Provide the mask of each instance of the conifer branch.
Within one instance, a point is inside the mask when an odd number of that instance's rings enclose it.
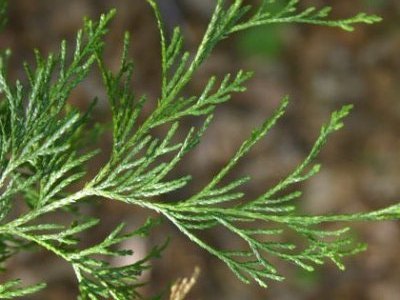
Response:
[[[252,76],[252,72],[238,71],[235,75],[227,74],[221,78],[211,76],[200,94],[189,96],[183,92],[219,42],[234,33],[251,27],[276,23],[302,23],[332,27],[351,31],[356,24],[379,22],[379,17],[362,13],[347,19],[329,20],[329,7],[300,9],[298,0],[280,1],[285,4],[278,11],[271,9],[272,1],[265,1],[254,11],[241,0],[226,1],[218,0],[209,24],[196,52],[184,51],[184,38],[179,27],[168,38],[156,0],[147,0],[154,12],[160,33],[161,47],[161,88],[156,107],[143,122],[139,122],[145,102],[150,100],[145,95],[137,96],[132,88],[133,63],[129,57],[130,35],[125,33],[119,71],[113,73],[107,66],[104,59],[104,36],[115,11],[102,15],[97,23],[87,19],[77,35],[75,48],[71,51],[63,40],[58,54],[43,55],[35,51],[36,66],[24,65],[28,83],[10,82],[7,75],[7,53],[0,56],[0,262],[4,262],[11,256],[29,246],[41,247],[69,263],[76,276],[80,291],[79,299],[138,299],[139,275],[148,268],[150,259],[159,256],[165,245],[157,246],[142,260],[118,268],[108,262],[107,257],[130,255],[133,251],[118,249],[121,243],[134,236],[145,236],[159,223],[151,220],[136,230],[123,234],[124,225],[120,224],[99,243],[85,248],[80,247],[79,236],[95,227],[100,221],[83,214],[72,214],[70,209],[79,209],[79,204],[94,198],[108,199],[135,205],[158,212],[170,221],[193,242],[222,261],[245,283],[254,281],[265,288],[270,280],[282,281],[284,277],[279,272],[279,267],[272,264],[271,256],[292,263],[308,271],[329,260],[344,270],[343,258],[365,250],[365,245],[358,243],[349,237],[347,223],[363,221],[398,220],[400,216],[400,203],[371,212],[349,214],[310,216],[297,211],[297,202],[301,196],[301,191],[293,191],[297,184],[319,173],[320,165],[315,161],[330,135],[342,128],[344,119],[351,110],[350,104],[333,113],[330,119],[322,128],[308,155],[284,178],[255,199],[247,199],[240,188],[251,180],[249,176],[238,178],[226,183],[226,178],[238,163],[274,126],[283,115],[288,104],[288,98],[284,98],[272,116],[256,128],[235,154],[204,188],[188,198],[166,203],[159,199],[164,195],[190,184],[190,175],[171,178],[170,174],[188,153],[198,145],[213,119],[215,108],[230,99],[234,93],[246,92],[245,84]],[[98,152],[85,146],[84,138],[94,130],[87,126],[95,102],[85,114],[67,104],[72,91],[85,79],[97,64],[112,112],[112,151],[108,160],[92,178],[88,178],[84,167]],[[231,233],[247,245],[245,249],[219,249],[203,240],[200,233],[218,226]],[[46,285],[40,284],[21,288],[18,279],[0,284],[0,298],[10,299],[37,292]],[[203,120],[200,126],[191,128],[181,139],[177,133],[181,122],[187,116],[196,116]],[[70,226],[61,222],[43,223],[44,216],[60,212],[69,213],[74,220]],[[17,217],[9,216],[17,197],[25,201],[28,210]],[[321,227],[322,223],[346,223],[344,228],[329,231]],[[4,26],[6,1],[0,0],[0,28]],[[168,130],[163,137],[155,136],[154,129],[164,125]],[[287,232],[294,233],[297,238],[287,241]],[[74,182],[81,182],[80,188],[71,188]]]

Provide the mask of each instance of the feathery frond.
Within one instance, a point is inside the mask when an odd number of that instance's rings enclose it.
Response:
[[[330,119],[324,126],[306,158],[284,178],[255,199],[247,199],[240,188],[251,179],[245,176],[226,183],[226,176],[232,173],[235,166],[274,126],[283,115],[288,104],[288,98],[283,99],[276,111],[257,128],[227,163],[203,189],[188,198],[165,203],[161,200],[162,196],[185,186],[191,181],[190,175],[172,178],[171,173],[187,153],[198,145],[213,119],[215,108],[230,99],[233,94],[245,92],[245,83],[252,77],[252,72],[238,71],[235,75],[227,74],[221,78],[211,76],[199,94],[190,96],[183,92],[219,42],[234,33],[251,27],[279,23],[301,23],[334,27],[349,31],[357,24],[379,22],[379,17],[362,13],[353,17],[336,20],[329,19],[330,7],[300,9],[299,0],[280,1],[280,8],[272,9],[273,0],[266,0],[254,10],[240,0],[227,1],[218,0],[207,29],[196,51],[185,51],[182,31],[176,27],[170,38],[166,33],[160,12],[155,0],[146,0],[153,9],[160,33],[162,74],[160,93],[153,111],[141,122],[143,106],[150,100],[147,96],[137,96],[132,87],[133,63],[129,57],[130,34],[125,35],[120,67],[114,74],[107,66],[104,57],[104,37],[115,14],[114,10],[100,17],[98,23],[86,19],[83,29],[78,31],[75,47],[71,49],[63,40],[59,53],[46,56],[35,51],[36,66],[24,65],[27,81],[10,82],[7,72],[7,52],[0,56],[0,260],[3,265],[9,257],[29,247],[40,247],[69,263],[76,276],[79,287],[79,299],[114,299],[125,300],[139,298],[140,274],[148,268],[151,259],[159,256],[166,245],[154,247],[144,259],[124,266],[115,266],[110,263],[109,257],[130,255],[133,251],[120,249],[121,243],[135,236],[145,236],[159,223],[151,220],[136,230],[125,234],[123,223],[97,244],[83,247],[78,238],[102,221],[81,213],[71,213],[82,201],[89,202],[94,198],[109,199],[154,210],[169,220],[193,242],[222,261],[244,282],[254,281],[265,288],[270,280],[284,280],[277,267],[271,263],[272,256],[310,271],[329,260],[343,270],[343,258],[364,250],[365,246],[354,241],[348,234],[348,225],[329,231],[323,228],[322,223],[362,221],[395,220],[400,219],[400,204],[370,212],[344,215],[306,216],[296,209],[301,194],[296,185],[319,173],[320,165],[316,162],[318,155],[330,136],[343,126],[343,120],[349,113],[352,106],[345,106],[332,114]],[[92,178],[87,178],[86,165],[99,151],[86,148],[84,139],[92,130],[88,124],[95,101],[87,112],[83,113],[67,103],[71,93],[89,74],[96,65],[101,76],[112,114],[112,151],[108,160]],[[219,227],[233,234],[247,246],[242,249],[219,249],[203,240],[200,232]],[[0,298],[10,299],[37,292],[46,286],[42,283],[21,288],[19,279],[0,284]],[[177,134],[181,121],[187,116],[195,116],[202,120],[202,125],[191,128],[182,138]],[[44,223],[42,217],[58,212],[68,213],[74,221],[68,226],[55,218],[54,223]],[[26,202],[27,210],[16,217],[9,213],[20,198]],[[6,1],[0,0],[0,29],[5,23]],[[155,136],[154,129],[163,126],[168,129],[164,137]],[[290,231],[295,238],[286,240]]]

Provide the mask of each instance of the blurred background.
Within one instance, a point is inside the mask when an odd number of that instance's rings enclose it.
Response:
[[[353,103],[355,107],[343,130],[333,136],[321,154],[322,172],[301,186],[305,194],[299,203],[301,210],[308,213],[345,213],[378,209],[400,200],[400,0],[312,0],[303,5],[333,5],[335,18],[350,16],[362,10],[383,16],[384,22],[373,26],[358,26],[356,32],[348,33],[339,30],[302,25],[260,27],[234,36],[220,45],[190,85],[190,93],[201,91],[204,81],[212,74],[220,75],[240,69],[255,71],[255,76],[249,81],[247,93],[234,96],[231,102],[218,108],[215,120],[199,148],[182,163],[176,174],[193,174],[195,179],[190,188],[168,198],[181,197],[199,189],[230,157],[255,126],[271,113],[284,95],[290,95],[292,101],[288,112],[266,139],[259,144],[236,170],[237,174],[250,174],[254,179],[246,188],[249,197],[259,194],[289,172],[306,154],[318,134],[321,124],[328,119],[330,112],[347,103]],[[282,263],[278,267],[288,279],[282,283],[271,283],[267,290],[242,284],[230,272],[226,266],[194,245],[166,221],[148,240],[136,239],[126,246],[136,250],[134,259],[141,257],[153,244],[162,242],[169,235],[172,239],[162,259],[153,261],[154,268],[142,277],[150,283],[144,290],[144,295],[153,295],[164,290],[179,277],[190,275],[197,265],[203,271],[188,299],[255,299],[347,299],[400,300],[400,222],[386,222],[367,224],[355,224],[355,236],[369,244],[368,252],[346,260],[348,270],[341,272],[329,263],[312,273],[299,271],[297,267]],[[35,0],[14,0],[10,2],[8,27],[0,35],[0,46],[13,49],[11,76],[23,77],[22,60],[33,62],[32,48],[37,48],[44,52],[57,51],[61,38],[72,42],[84,16],[96,17],[114,6],[118,12],[106,41],[107,62],[116,69],[118,65],[123,33],[126,29],[132,33],[132,53],[136,66],[134,85],[137,94],[147,93],[154,103],[159,95],[160,75],[159,40],[152,13],[144,0]],[[50,286],[42,293],[25,299],[75,299],[77,291],[70,267],[47,253],[33,254],[28,252],[10,260],[9,275],[22,277],[28,284],[44,278]],[[187,49],[194,49],[199,41],[215,4],[215,0],[160,0],[162,12],[169,30],[176,25],[183,26]],[[123,219],[132,228],[140,225],[150,213],[110,201],[97,204],[89,213],[102,219],[103,223],[94,234],[102,237]],[[84,109],[96,95],[100,101],[93,114],[97,122],[109,121],[110,113],[100,80],[94,74],[72,94],[71,103]],[[214,245],[225,245],[230,242],[222,233],[206,236]],[[111,137],[107,134],[100,144],[105,149],[102,159],[106,160]]]

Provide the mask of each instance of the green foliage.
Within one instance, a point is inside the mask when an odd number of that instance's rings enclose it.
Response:
[[[337,27],[347,31],[354,31],[354,25],[362,23],[371,24],[381,21],[380,17],[373,15],[368,15],[364,13],[360,13],[350,18],[338,20],[331,20],[327,19],[331,11],[331,7],[327,6],[320,9],[313,7],[309,7],[303,10],[302,11],[299,7],[300,0],[277,1],[273,0],[262,0],[262,3],[256,13],[247,20],[247,21],[237,24],[231,28],[230,32],[233,32],[256,26],[277,23],[301,23],[333,27]],[[269,5],[277,3],[275,2],[281,3],[285,2],[277,11],[271,12]],[[239,6],[244,1],[236,1]],[[242,9],[245,11],[249,9],[249,7]]]
[[[31,286],[21,288],[19,285],[20,285],[20,280],[13,280],[5,283],[1,284],[0,289],[0,295],[1,299],[11,299],[24,296],[27,295],[38,292],[46,286],[44,283]]]
[[[239,53],[244,57],[253,56],[274,60],[280,57],[283,53],[284,45],[281,34],[282,32],[278,26],[270,25],[272,26],[265,26],[253,28],[246,31],[239,37],[236,43],[236,47]]]
[[[148,268],[150,259],[160,256],[164,245],[154,248],[143,260],[121,267],[112,266],[107,258],[132,254],[131,250],[121,250],[118,245],[134,236],[146,236],[158,222],[151,220],[135,231],[124,233],[124,224],[120,225],[100,242],[84,248],[79,242],[79,235],[91,229],[101,221],[81,213],[72,213],[72,208],[79,211],[79,203],[97,197],[136,205],[153,210],[168,219],[193,242],[221,260],[243,281],[247,283],[253,280],[265,288],[267,280],[284,280],[282,276],[269,260],[271,256],[293,263],[306,270],[312,271],[315,266],[330,260],[343,270],[343,258],[363,250],[365,246],[355,242],[347,235],[348,227],[332,231],[323,230],[320,225],[324,223],[358,221],[392,220],[400,217],[400,204],[372,212],[345,215],[307,216],[296,211],[296,201],[302,194],[292,188],[317,173],[320,167],[315,160],[330,135],[341,128],[352,106],[346,106],[332,114],[330,119],[324,126],[306,158],[286,177],[255,199],[246,199],[239,188],[251,179],[245,176],[223,184],[226,177],[255,144],[267,134],[284,113],[289,100],[285,98],[279,108],[255,130],[230,160],[202,190],[187,199],[165,203],[157,199],[188,184],[192,177],[166,178],[187,153],[197,146],[212,120],[215,107],[229,100],[233,93],[245,92],[244,84],[253,74],[242,71],[221,78],[211,77],[199,95],[185,96],[182,92],[218,43],[232,33],[251,27],[275,23],[306,23],[352,30],[354,24],[378,22],[378,17],[359,14],[352,18],[332,21],[327,19],[330,8],[298,10],[299,1],[290,1],[277,10],[269,10],[272,1],[264,1],[255,12],[238,0],[229,4],[222,0],[218,1],[209,25],[196,52],[190,53],[183,50],[183,35],[177,27],[170,38],[166,37],[160,13],[154,0],[148,0],[155,13],[161,36],[162,78],[160,95],[155,108],[143,122],[138,121],[148,97],[144,96],[137,98],[131,88],[133,65],[127,54],[130,42],[129,33],[125,37],[120,69],[114,74],[105,64],[103,54],[104,44],[103,39],[115,11],[103,15],[97,23],[86,19],[83,29],[77,33],[75,48],[71,51],[64,40],[58,54],[50,54],[46,57],[36,51],[36,66],[24,65],[28,83],[10,82],[7,76],[7,55],[1,56],[0,65],[0,256],[2,264],[11,256],[33,245],[43,248],[69,263],[77,278],[80,294],[78,299],[138,299],[139,275]],[[98,153],[89,149],[83,140],[98,129],[88,127],[91,107],[85,114],[67,104],[72,91],[86,78],[96,64],[101,75],[112,113],[113,145],[109,159],[93,178],[87,178],[84,165]],[[216,227],[225,228],[247,244],[247,249],[218,249],[201,238],[201,232]],[[9,299],[35,292],[43,288],[44,283],[21,289],[19,279],[0,284],[0,298]],[[179,122],[186,116],[202,117],[203,125],[189,130],[183,140],[177,137]],[[61,222],[44,223],[42,217],[62,211],[75,219],[69,226]],[[21,198],[29,209],[17,216],[8,214]],[[155,137],[151,130],[161,126],[168,126],[167,134],[161,139]],[[286,232],[292,232],[298,237],[292,241],[286,241]],[[5,1],[0,1],[0,15],[5,9]],[[80,181],[80,188],[70,186]]]

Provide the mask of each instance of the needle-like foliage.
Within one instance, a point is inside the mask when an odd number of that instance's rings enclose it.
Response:
[[[310,271],[327,260],[332,261],[343,270],[343,258],[364,250],[366,246],[354,242],[348,234],[348,227],[327,231],[321,225],[325,223],[359,221],[394,220],[400,218],[400,204],[372,212],[343,215],[329,215],[313,216],[303,214],[295,209],[302,192],[295,191],[299,182],[305,181],[317,173],[320,167],[315,161],[329,136],[341,128],[352,106],[346,106],[331,114],[305,159],[275,186],[265,188],[265,192],[254,199],[248,199],[239,189],[251,179],[243,176],[228,183],[226,179],[235,166],[274,126],[283,115],[288,104],[288,98],[283,99],[280,106],[243,143],[236,153],[205,187],[187,199],[164,203],[161,196],[186,186],[191,180],[190,176],[171,178],[170,173],[187,153],[197,146],[213,118],[215,107],[229,100],[233,93],[245,92],[245,83],[252,76],[250,72],[238,71],[235,75],[227,74],[221,78],[211,76],[200,95],[187,96],[184,91],[200,67],[220,41],[234,33],[251,27],[276,23],[302,23],[334,27],[351,31],[356,24],[377,22],[381,18],[362,13],[346,19],[329,20],[329,7],[300,9],[298,0],[283,1],[280,9],[270,9],[274,1],[263,1],[256,10],[238,0],[230,1],[218,0],[209,24],[197,50],[193,53],[184,50],[184,38],[179,27],[168,37],[165,31],[161,15],[155,0],[147,0],[154,12],[160,33],[162,75],[160,93],[153,111],[141,123],[142,108],[149,99],[145,96],[137,97],[132,88],[133,64],[128,55],[130,40],[129,33],[125,35],[120,68],[115,74],[106,65],[103,54],[104,44],[103,39],[115,11],[102,15],[97,23],[86,19],[83,29],[79,31],[73,48],[62,42],[59,53],[45,56],[35,51],[36,62],[34,66],[24,64],[27,81],[9,82],[7,68],[8,50],[0,58],[0,259],[5,266],[8,258],[32,246],[41,247],[69,263],[76,276],[79,287],[79,299],[133,299],[138,297],[139,275],[149,267],[149,259],[160,256],[163,246],[156,247],[143,259],[122,267],[112,265],[107,258],[132,254],[131,250],[120,250],[120,243],[134,236],[146,236],[158,222],[151,220],[138,229],[124,234],[123,223],[97,244],[83,247],[78,237],[102,221],[77,212],[81,202],[96,198],[113,200],[150,209],[165,217],[193,242],[222,261],[245,283],[255,281],[264,288],[269,280],[284,280],[278,269],[271,262],[271,257],[276,257]],[[88,178],[84,165],[98,153],[89,149],[86,140],[91,130],[88,123],[93,105],[85,114],[67,104],[71,93],[88,75],[95,66],[100,73],[112,113],[112,151],[108,160],[93,177]],[[220,249],[202,239],[201,232],[217,227],[223,228],[243,241],[243,249]],[[44,288],[43,283],[21,288],[19,279],[0,284],[0,298],[5,299],[20,297]],[[190,129],[182,139],[177,134],[181,119],[188,116],[198,116],[204,121],[200,127]],[[61,212],[75,219],[69,226],[62,222],[44,223],[43,217]],[[0,0],[0,27],[4,26],[6,1]],[[153,129],[161,126],[169,128],[163,138],[155,137]],[[21,206],[20,198],[28,209],[18,215],[9,212]],[[78,189],[71,184],[80,182]],[[287,240],[288,236],[295,236],[294,240]]]

